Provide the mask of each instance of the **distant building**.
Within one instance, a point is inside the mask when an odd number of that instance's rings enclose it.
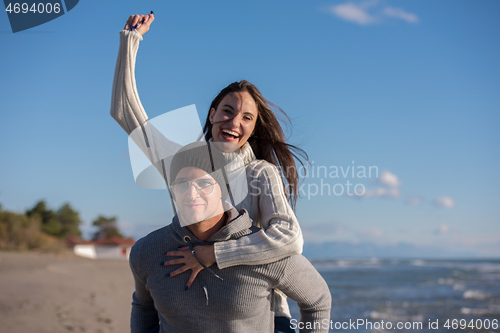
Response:
[[[66,240],[69,246],[73,248],[74,253],[79,256],[94,259],[124,259],[128,260],[130,253],[130,251],[135,242],[133,239],[128,239],[113,237],[96,241],[86,241],[76,237],[68,237]]]

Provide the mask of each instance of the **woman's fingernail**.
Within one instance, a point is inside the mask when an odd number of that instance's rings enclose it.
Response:
[[[189,288],[186,284],[185,289],[185,290],[189,290],[187,289]]]
[[[169,273],[164,276],[166,277],[170,277],[170,273]]]
[[[166,262],[161,262],[160,264],[162,267],[165,263]]]
[[[133,27],[136,29],[140,26],[138,24]]]
[[[154,12],[152,10],[150,14],[154,14]]]

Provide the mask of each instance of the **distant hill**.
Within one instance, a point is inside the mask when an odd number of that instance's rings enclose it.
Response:
[[[379,258],[426,258],[430,259],[447,258],[479,258],[480,256],[474,253],[468,252],[453,252],[447,251],[434,247],[421,247],[406,243],[401,243],[394,245],[387,245],[383,246],[372,243],[365,242],[356,244],[345,242],[327,242],[320,244],[308,243],[306,240],[303,253],[307,258],[312,259],[343,258],[370,258],[374,257]]]

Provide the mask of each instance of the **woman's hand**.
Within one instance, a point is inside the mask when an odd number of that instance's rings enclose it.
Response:
[[[136,30],[142,35],[143,35],[148,31],[151,24],[154,20],[154,15],[152,11],[151,14],[145,15],[131,15],[127,21],[124,30]]]
[[[166,256],[183,257],[181,258],[174,259],[161,263],[165,266],[172,265],[184,264],[185,265],[176,270],[170,273],[169,277],[172,277],[182,273],[190,269],[193,271],[186,285],[186,289],[190,287],[198,274],[203,268],[198,262],[194,256],[191,252],[188,247],[183,247],[176,251],[171,251],[166,253]],[[197,258],[205,265],[209,267],[216,262],[215,258],[214,249],[214,245],[204,245],[200,246],[196,246],[194,247]]]

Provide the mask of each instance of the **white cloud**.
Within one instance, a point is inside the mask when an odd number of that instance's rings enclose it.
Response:
[[[384,171],[380,176],[378,179],[378,183],[381,185],[394,188],[399,187],[401,184],[396,175],[388,171]]]
[[[433,202],[435,206],[445,208],[452,208],[455,206],[455,202],[454,201],[451,197],[444,196],[442,197],[435,198]]]
[[[409,23],[417,23],[419,20],[417,16],[402,9],[383,5],[377,0],[368,0],[370,1],[354,2],[347,2],[342,4],[334,5],[328,8],[327,11],[335,16],[344,20],[356,23],[362,25],[374,24],[383,21],[384,19],[391,18],[403,20]]]
[[[367,198],[376,197],[380,197],[399,198],[400,194],[399,189],[397,188],[389,188],[379,187],[379,188],[372,190],[367,190],[362,196]]]
[[[388,171],[384,171],[374,183],[380,186],[374,189],[369,189],[364,192],[361,197],[371,198],[372,197],[385,197],[392,198],[396,199],[400,197],[400,193],[399,188],[401,185],[401,183],[396,175]]]
[[[363,25],[375,23],[377,20],[376,18],[368,13],[367,10],[371,6],[373,2],[364,2],[359,4],[351,3],[346,3],[334,6],[333,5],[330,9],[333,14],[342,19],[353,22]]]
[[[386,16],[400,19],[405,21],[409,23],[417,23],[418,21],[418,17],[414,14],[407,12],[403,9],[390,7],[385,7],[387,8],[384,8],[383,12]]]

